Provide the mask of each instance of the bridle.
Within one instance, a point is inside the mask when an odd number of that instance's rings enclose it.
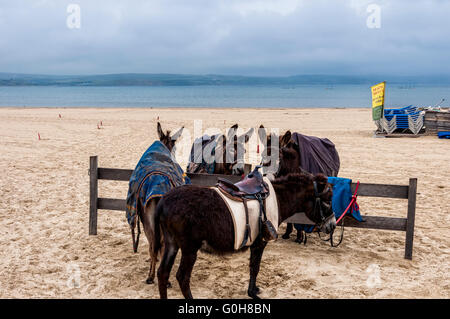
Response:
[[[330,245],[333,247],[336,247],[340,245],[343,239],[344,227],[342,222],[342,229],[340,238],[338,243],[334,245],[333,236],[334,230],[330,233],[329,238],[325,239],[322,238],[320,234],[320,230],[324,224],[334,217],[334,213],[330,214],[329,216],[325,217],[323,213],[322,200],[320,197],[326,193],[330,190],[330,187],[327,187],[324,191],[320,193],[318,191],[317,184],[314,180],[314,183],[313,181],[314,189],[315,200],[314,211],[316,215],[318,210],[321,220],[320,224],[316,224],[316,227],[319,238],[323,241],[330,241]]]
[[[316,223],[316,227],[317,225],[319,229],[320,228],[327,222],[332,218],[334,217],[334,214],[330,214],[329,216],[325,216],[323,210],[322,200],[321,197],[330,191],[330,187],[328,186],[323,192],[319,193],[318,190],[317,182],[315,181],[313,182],[314,190],[314,194],[315,198],[314,209],[313,209],[315,216],[319,215],[320,217],[320,223]]]

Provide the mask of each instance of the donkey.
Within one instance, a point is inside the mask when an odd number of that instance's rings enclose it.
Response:
[[[141,214],[140,218],[142,222],[145,234],[149,244],[150,263],[150,267],[148,277],[146,280],[146,284],[152,284],[154,281],[156,268],[157,258],[157,254],[154,253],[154,233],[155,229],[154,222],[154,215],[155,209],[161,197],[154,197],[150,200],[144,205],[145,198],[139,196],[138,201],[140,207],[144,207],[143,212],[141,209]],[[181,136],[184,126],[175,133],[171,136],[171,131],[167,130],[165,134],[162,129],[161,125],[158,121],[157,126],[157,131],[159,139],[166,147],[172,153],[175,146],[176,141]]]
[[[284,176],[290,173],[303,173],[309,175],[310,173],[304,170],[300,166],[300,162],[299,149],[297,144],[296,144],[290,139],[283,148],[280,149],[280,162],[279,169],[276,176]],[[306,244],[307,236],[303,231],[297,231],[297,234],[295,242],[300,243]],[[289,239],[291,234],[293,230],[293,223],[287,223],[286,230],[282,237],[284,239]]]
[[[209,140],[202,139],[201,144],[201,149],[196,150],[194,146],[196,142],[192,145],[190,161],[186,171],[190,173],[209,173],[229,175],[242,175],[244,172],[244,157],[245,149],[244,145],[248,142],[254,130],[253,128],[238,137],[237,134],[238,124],[234,124],[227,132],[227,136],[223,135],[216,135],[209,137]],[[207,154],[212,157],[208,159],[208,163],[203,160],[203,151],[207,149],[211,152],[211,145],[215,145],[214,154]],[[199,156],[198,152],[202,151],[201,156]],[[220,160],[213,161],[213,158]],[[197,161],[202,161],[199,163],[195,162]]]
[[[225,202],[219,194],[212,188],[189,185],[184,185],[171,190],[160,200],[155,213],[155,254],[161,247],[161,232],[164,239],[164,253],[157,273],[160,296],[163,300],[167,298],[167,284],[177,252],[181,249],[181,260],[176,276],[184,298],[193,298],[190,288],[190,278],[197,256],[198,250],[204,245],[211,249],[216,253],[222,254],[235,252],[234,226],[232,217]],[[299,211],[304,211],[311,220],[315,221],[320,229],[327,233],[332,232],[336,226],[333,212],[331,206],[332,190],[324,175],[289,174],[272,181],[278,207],[278,219],[279,223]],[[258,274],[263,253],[267,243],[260,233],[250,247],[250,279],[247,294],[253,298],[258,298],[259,289],[256,284],[256,278]]]
[[[276,172],[271,172],[267,177],[272,178],[284,176],[290,173],[299,173],[310,174],[309,172],[301,168],[300,151],[299,146],[292,138],[293,136],[289,130],[279,138],[279,145],[278,149],[273,145],[272,140],[277,137],[273,134],[268,136],[262,124],[258,132],[259,136],[262,141],[266,141],[266,148],[262,155],[262,163],[264,167],[269,166],[273,157],[271,153],[275,152],[279,152],[279,161],[276,167]],[[298,229],[295,242],[306,244],[307,237],[305,231],[299,231]],[[294,223],[287,223],[285,234],[281,235],[283,239],[289,239],[292,232]]]

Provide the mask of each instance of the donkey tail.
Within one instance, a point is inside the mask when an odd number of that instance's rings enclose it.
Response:
[[[160,216],[163,211],[163,203],[164,199],[162,197],[156,208],[154,216],[154,226],[153,251],[156,256],[160,251],[162,247],[161,238],[161,237]]]

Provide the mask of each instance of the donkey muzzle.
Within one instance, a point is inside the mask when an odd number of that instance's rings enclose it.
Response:
[[[320,231],[325,233],[328,234],[332,233],[335,230],[336,226],[336,221],[334,213],[333,213],[325,219],[321,224],[319,228],[320,228]]]

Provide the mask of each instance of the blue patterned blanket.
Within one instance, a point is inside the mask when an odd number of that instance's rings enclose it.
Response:
[[[155,141],[146,151],[142,156],[133,172],[129,182],[129,188],[126,203],[126,218],[132,229],[136,227],[137,216],[141,216],[143,210],[149,201],[153,198],[162,196],[172,188],[178,186],[191,183],[189,178],[185,174],[177,162],[173,159],[169,150],[164,144],[159,141]]]

